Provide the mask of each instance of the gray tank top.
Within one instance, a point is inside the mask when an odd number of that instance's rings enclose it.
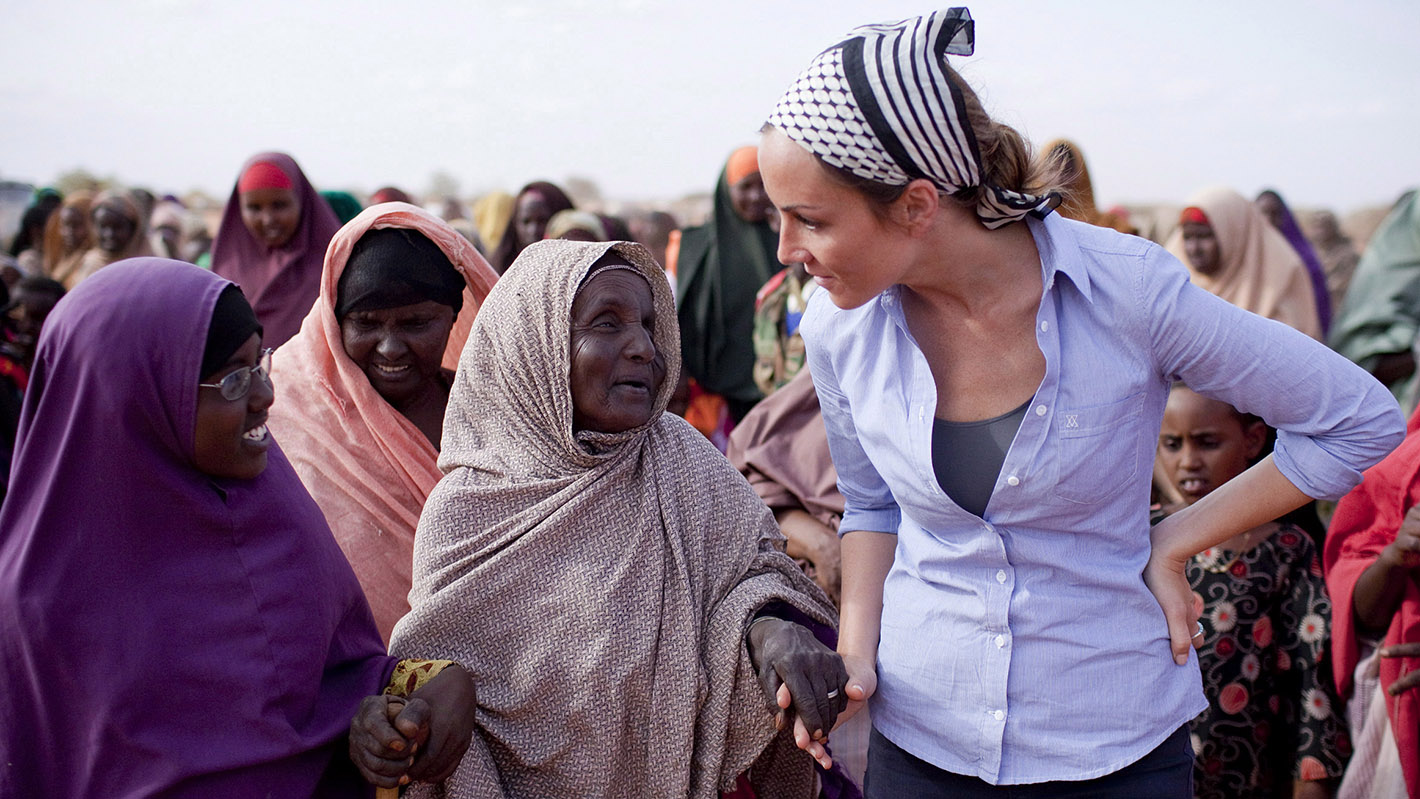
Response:
[[[973,422],[951,422],[938,418],[933,420],[932,459],[935,476],[943,491],[962,508],[978,516],[983,516],[1006,455],[1030,404],[1029,399],[1019,407],[999,417]]]

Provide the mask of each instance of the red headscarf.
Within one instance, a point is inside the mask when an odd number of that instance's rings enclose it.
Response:
[[[317,297],[325,250],[340,224],[327,202],[320,196],[293,159],[286,154],[270,152],[255,155],[244,164],[226,206],[212,249],[212,271],[238,284],[250,302],[265,330],[263,340],[269,346],[277,346],[294,336]],[[283,177],[301,205],[301,217],[296,231],[285,245],[277,249],[268,248],[251,234],[241,219],[240,198],[241,192],[257,188],[279,188]]]

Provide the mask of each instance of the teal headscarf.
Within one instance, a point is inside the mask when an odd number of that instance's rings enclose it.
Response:
[[[329,190],[319,192],[320,196],[326,200],[342,225],[348,222],[360,213],[364,209],[359,201],[350,192]]]
[[[1371,371],[1381,356],[1412,351],[1420,328],[1420,199],[1413,190],[1400,200],[1377,229],[1362,255],[1333,326],[1329,342],[1333,349]],[[1414,407],[1413,389],[1416,379],[1414,375],[1390,385],[1391,389],[1407,412]]]

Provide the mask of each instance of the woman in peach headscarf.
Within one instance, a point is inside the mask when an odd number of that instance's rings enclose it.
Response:
[[[321,509],[359,579],[386,642],[396,621],[408,611],[414,532],[426,497],[441,477],[436,461],[452,373],[477,310],[498,277],[470,243],[435,215],[403,202],[370,206],[336,233],[327,250],[317,299],[297,335],[274,353],[272,374],[281,391],[270,412],[269,427]]]
[[[1300,257],[1283,236],[1274,229],[1253,203],[1228,188],[1214,188],[1197,193],[1181,213],[1180,226],[1169,239],[1166,249],[1186,265],[1193,283],[1237,306],[1288,325],[1316,339],[1321,339],[1321,328],[1310,277]]]

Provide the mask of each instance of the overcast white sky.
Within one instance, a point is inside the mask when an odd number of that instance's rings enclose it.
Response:
[[[388,182],[420,193],[439,169],[456,177],[465,195],[491,188],[514,189],[533,178],[590,177],[613,199],[664,199],[710,188],[730,150],[753,139],[776,98],[815,54],[855,25],[913,16],[938,6],[897,0],[721,0],[707,4],[653,0],[440,1],[391,3],[270,0],[118,0],[110,2],[33,1],[7,3],[0,61],[0,177],[45,183],[74,166],[168,193],[201,188],[223,198],[244,158],[265,148],[290,151],[320,188],[369,191]],[[1247,194],[1275,185],[1292,204],[1347,209],[1388,202],[1420,181],[1420,71],[1416,67],[1420,6],[1415,0],[1194,2],[985,0],[969,4],[977,23],[977,55],[955,61],[993,112],[1038,144],[1064,134],[1084,147],[1101,205],[1130,201],[1181,201],[1203,185],[1228,184]]]

